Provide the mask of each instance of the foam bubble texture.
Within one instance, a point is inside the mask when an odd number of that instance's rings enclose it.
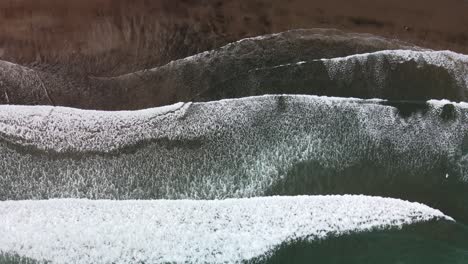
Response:
[[[456,81],[457,86],[465,90],[468,88],[468,56],[450,51],[423,51],[401,50],[385,50],[371,53],[358,54],[342,57],[327,59],[321,59],[327,67],[330,78],[333,79],[351,82],[352,71],[359,69],[365,69],[367,72],[366,80],[369,81],[375,79],[374,83],[377,83],[380,90],[385,85],[387,76],[386,72],[402,63],[414,61],[418,67],[424,67],[428,65],[436,66],[445,69],[449,74],[452,79]],[[372,62],[372,69],[366,68],[366,63]]]
[[[0,251],[39,260],[47,260],[53,263],[234,263],[266,255],[283,243],[290,243],[300,239],[314,240],[351,233],[392,228],[432,220],[452,220],[439,211],[421,204],[388,198],[344,195],[346,196],[316,196],[274,197],[204,201],[177,200],[140,201],[78,200],[20,201],[0,202]]]
[[[427,174],[442,162],[447,170],[435,173],[431,177],[445,180],[447,172],[453,176],[448,179],[467,183],[466,155],[467,113],[466,104],[438,103],[431,101],[421,112],[417,109],[410,116],[400,116],[399,109],[382,101],[304,96],[263,96],[232,100],[227,100],[205,103],[184,104],[132,112],[110,112],[86,111],[67,108],[0,106],[0,191],[0,199],[36,199],[70,197],[126,199],[185,198],[206,199],[263,195],[285,177],[290,169],[302,162],[316,162],[323,167],[336,169],[338,176],[340,170],[365,163],[381,166],[379,174],[384,175],[404,171],[414,173],[414,177]],[[419,183],[430,182],[430,178],[418,179]]]

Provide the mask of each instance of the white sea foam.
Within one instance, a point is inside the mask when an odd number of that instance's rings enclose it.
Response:
[[[0,105],[0,137],[13,143],[28,146],[33,146],[43,150],[87,152],[108,152],[143,141],[159,138],[177,138],[183,135],[191,134],[190,129],[198,135],[209,133],[198,121],[215,118],[222,119],[229,119],[234,118],[236,122],[242,122],[243,116],[247,117],[275,102],[277,95],[266,95],[236,99],[225,99],[217,101],[204,103],[195,103],[196,107],[204,109],[195,117],[194,126],[189,128],[181,123],[185,120],[183,115],[189,114],[194,107],[191,107],[192,103],[178,103],[173,105],[133,111],[107,111],[85,110],[64,107]],[[364,104],[371,105],[386,101],[379,99],[368,99],[299,95],[281,95],[285,98],[289,98],[294,101],[310,104],[317,107],[323,106],[340,105],[346,107],[358,107]],[[468,103],[454,103],[447,100],[429,100],[430,105],[440,108],[445,104],[450,103],[459,108],[468,108]],[[223,112],[212,116],[210,114],[218,111]],[[223,129],[222,125],[211,129]],[[246,113],[247,109],[254,110],[250,113]]]
[[[283,243],[290,243],[300,239],[315,240],[357,232],[387,229],[432,220],[453,220],[439,211],[421,204],[388,198],[344,195],[346,196],[316,196],[274,197],[204,201],[180,200],[133,201],[87,200],[9,201],[0,202],[0,251],[40,260],[48,260],[55,263],[233,263],[267,255]]]
[[[344,170],[369,162],[380,168],[382,175],[393,175],[394,168],[417,175],[428,175],[428,170],[440,171],[438,160],[447,160],[446,168],[453,168],[450,179],[466,181],[468,175],[464,160],[468,158],[463,148],[468,128],[466,104],[453,103],[453,111],[448,108],[451,119],[446,120],[441,117],[445,105],[431,100],[425,113],[416,111],[409,117],[400,117],[395,107],[382,104],[382,100],[368,100],[310,96],[264,96],[224,100],[205,103],[180,104],[164,108],[158,108],[139,111],[107,112],[36,106],[0,106],[0,175],[0,198],[5,199],[32,199],[59,197],[115,198],[120,199],[145,198],[189,198],[193,199],[236,198],[264,195],[280,184],[298,164],[312,162],[324,170]],[[425,181],[443,178],[448,171],[442,171],[417,180]],[[320,174],[310,173],[307,179],[321,181]],[[323,191],[319,184],[307,187],[313,192]],[[367,179],[375,184],[387,177]],[[403,182],[406,174],[402,172],[398,182]],[[377,195],[380,189],[377,184],[373,189]]]
[[[384,63],[395,65],[406,62],[415,61],[420,68],[426,64],[444,68],[457,83],[458,87],[463,87],[468,90],[468,56],[450,51],[425,51],[403,50],[385,50],[370,53],[356,54],[344,57],[341,57],[319,60],[324,62],[327,67],[330,79],[336,79],[345,80],[351,77],[355,64],[361,67],[371,59],[376,61],[372,64],[373,68],[368,70],[373,71],[373,76],[382,78],[376,82],[381,88],[385,82],[386,70],[384,67]]]
[[[172,105],[135,111],[107,111],[83,110],[64,107],[0,105],[0,138],[16,138],[16,142],[26,146],[34,146],[40,149],[50,149],[58,151],[74,150],[79,151],[111,151],[137,142],[154,138],[170,128],[170,122],[161,122],[165,119],[173,119],[182,115],[190,103],[179,103]]]
[[[205,51],[197,54],[180,59],[172,61],[165,65],[132,73],[125,74],[118,77],[128,77],[132,75],[143,75],[173,67],[175,67],[189,63],[198,63],[205,66],[201,68],[211,68],[207,66],[223,57],[232,56],[236,59],[250,56],[252,52],[252,48],[255,47],[256,52],[264,52],[272,54],[272,50],[282,47],[287,49],[293,47],[294,42],[309,41],[311,47],[323,41],[334,42],[352,43],[352,45],[360,45],[367,46],[367,50],[378,50],[394,48],[417,50],[427,50],[408,43],[393,39],[387,39],[382,37],[369,34],[351,33],[347,33],[334,29],[323,29],[318,28],[314,29],[296,29],[283,32],[246,38],[227,44],[217,49]],[[266,45],[264,44],[259,45],[259,43],[268,43],[268,40],[275,44]],[[243,47],[244,43],[249,48]]]

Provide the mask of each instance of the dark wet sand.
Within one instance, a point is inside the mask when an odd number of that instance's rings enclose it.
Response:
[[[47,65],[51,69],[66,67],[95,75],[113,75],[163,64],[171,60],[216,47],[241,38],[296,28],[331,27],[353,32],[367,32],[391,38],[396,38],[434,49],[448,49],[468,54],[468,0],[352,0],[329,0],[325,1],[303,0],[244,0],[224,1],[206,0],[202,1],[188,0],[86,0],[74,1],[52,0],[0,0],[0,59],[31,65]]]

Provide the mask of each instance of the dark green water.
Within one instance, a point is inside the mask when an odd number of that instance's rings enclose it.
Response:
[[[396,229],[392,230],[355,234],[327,239],[317,242],[308,242],[302,241],[282,246],[266,259],[257,259],[250,263],[309,263],[332,264],[421,264],[468,264],[468,227],[458,223],[443,222],[439,221],[408,226],[400,230]]]
[[[299,241],[291,244],[283,245],[267,257],[263,257],[245,262],[251,264],[256,263],[272,264],[287,263],[354,264],[456,264],[468,264],[468,226],[458,223],[443,221],[432,222],[412,225],[399,229],[394,229],[383,231],[378,231],[335,237],[315,242]],[[0,255],[0,264],[33,264],[39,262],[16,255]]]
[[[267,195],[307,195],[330,194],[359,194],[397,198],[422,203],[437,209],[454,218],[459,222],[468,224],[468,184],[464,184],[459,181],[452,170],[444,160],[434,160],[429,170],[413,173],[400,168],[395,168],[391,170],[386,169],[384,165],[375,163],[367,160],[362,160],[360,164],[342,169],[327,168],[313,161],[299,163],[284,174],[288,175],[284,179],[267,191]],[[388,156],[389,161],[397,158]],[[445,174],[452,175],[446,178]]]

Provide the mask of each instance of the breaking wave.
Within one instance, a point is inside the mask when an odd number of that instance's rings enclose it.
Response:
[[[192,99],[199,101],[210,101],[215,99],[232,98],[266,94],[303,94],[365,98],[378,98],[396,100],[413,100],[446,99],[457,101],[467,101],[468,73],[468,56],[446,51],[424,51],[394,50],[363,54],[331,59],[319,59],[250,70],[219,83],[210,83],[203,87],[205,88]]]
[[[204,103],[182,104],[138,111],[109,112],[87,111],[68,108],[1,106],[0,117],[0,164],[2,168],[0,180],[0,199],[92,198],[97,199],[214,199],[284,194],[331,194],[358,193],[396,197],[425,203],[442,210],[455,218],[468,219],[467,118],[467,104],[444,101],[429,101],[423,104],[414,103],[291,95],[287,96],[264,96]]]
[[[355,54],[395,49],[424,50],[411,44],[395,40],[391,40],[367,34],[353,34],[330,29],[312,29],[310,30],[294,30],[276,34],[244,39],[210,51],[205,52],[158,67],[114,77],[79,76],[45,71],[0,61],[0,80],[3,84],[0,90],[0,103],[6,104],[53,105],[93,109],[118,110],[139,109],[171,104],[182,101],[187,102],[202,99],[197,96],[202,92],[215,86],[229,85],[228,80],[241,76],[251,70],[307,60],[341,57]],[[205,93],[205,99],[209,95]]]
[[[242,261],[254,261],[267,260],[280,246],[284,247],[276,254],[282,254],[286,247],[299,241],[312,242],[345,235],[379,231],[431,222],[455,225],[453,220],[440,212],[425,205],[387,198],[359,196],[298,196],[294,197],[272,197],[215,201],[100,201],[78,200],[22,201],[0,202],[0,233],[3,237],[0,241],[0,251],[4,252],[4,258],[18,259],[23,258],[40,261],[50,261],[54,263],[238,263]]]
[[[468,257],[468,103],[468,56],[452,52],[428,50],[406,43],[365,34],[352,34],[334,30],[317,29],[292,31],[246,39],[161,66],[124,75],[77,78],[0,61],[0,104],[0,108],[0,262],[27,263],[50,261],[57,263],[128,263],[141,261],[145,263],[190,262],[197,263],[309,263],[313,260],[322,263],[467,263]],[[12,104],[35,104],[113,110],[146,109],[131,111],[102,111],[46,106],[21,106]],[[191,199],[171,201],[164,199]]]
[[[468,233],[468,227],[463,225],[437,221],[407,226],[397,229],[350,234],[319,241],[297,241],[293,243],[283,245],[266,258],[255,260],[249,263],[278,263],[304,264],[314,262],[325,264],[347,263],[351,264],[374,263],[388,264],[407,263],[422,263],[429,264],[452,263],[465,263],[468,259],[468,253],[466,249]]]

